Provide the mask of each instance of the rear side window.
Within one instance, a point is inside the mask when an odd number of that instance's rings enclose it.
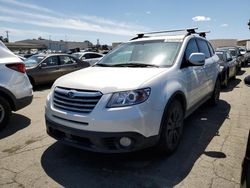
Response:
[[[208,45],[206,41],[201,39],[198,39],[197,41],[199,49],[200,52],[205,54],[206,59],[207,58],[211,57],[210,52]]]
[[[208,44],[210,51],[211,56],[215,55],[213,54],[215,53],[213,48],[211,44],[209,42],[206,44]]]

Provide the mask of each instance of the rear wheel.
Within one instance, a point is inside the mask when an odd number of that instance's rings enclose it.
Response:
[[[178,146],[181,138],[183,127],[184,113],[182,105],[178,100],[174,100],[169,106],[167,110],[164,114],[163,118],[161,134],[160,140],[157,146],[160,151],[165,153],[168,154],[172,153]]]
[[[9,104],[4,98],[0,97],[0,130],[4,128],[7,124],[9,121],[11,114],[11,109]]]

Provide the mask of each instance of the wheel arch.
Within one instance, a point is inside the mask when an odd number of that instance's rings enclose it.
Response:
[[[11,92],[4,88],[0,86],[0,96],[6,99],[8,102],[12,110],[15,110],[15,101],[14,103],[15,99],[15,98]]]
[[[165,106],[163,114],[161,119],[161,123],[159,133],[160,136],[162,131],[164,118],[171,103],[175,100],[176,100],[180,101],[183,108],[184,116],[185,117],[186,110],[187,106],[187,103],[185,95],[182,91],[178,91],[174,92],[168,100]]]

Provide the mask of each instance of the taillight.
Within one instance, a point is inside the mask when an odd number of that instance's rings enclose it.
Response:
[[[6,64],[6,68],[7,67],[14,70],[19,72],[24,73],[26,72],[25,65],[22,63],[14,63],[10,64]]]

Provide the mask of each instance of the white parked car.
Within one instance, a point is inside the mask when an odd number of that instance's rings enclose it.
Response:
[[[208,99],[213,104],[218,104],[220,92],[219,60],[210,43],[204,38],[196,35],[194,29],[189,29],[182,35],[156,36],[151,33],[142,34],[112,51],[94,66],[69,74],[58,79],[54,84],[47,98],[45,110],[47,133],[61,142],[88,150],[100,152],[129,152],[156,145],[162,151],[169,153],[173,152],[179,144],[183,128],[183,120]]]
[[[19,58],[14,54],[0,41],[0,129],[4,128],[7,124],[10,118],[12,111],[16,111],[28,105],[32,102],[33,94],[32,87],[26,74],[25,70],[25,66],[20,58]]]
[[[73,56],[81,60],[81,61],[85,61],[89,63],[91,65],[93,65],[101,59],[103,59],[101,58],[105,55],[103,54],[102,54],[94,52],[79,52],[71,54]]]

